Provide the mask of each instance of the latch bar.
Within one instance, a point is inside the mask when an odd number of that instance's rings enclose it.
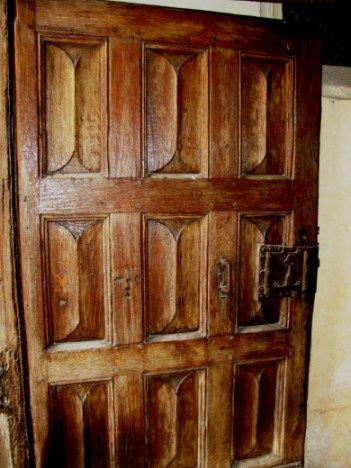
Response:
[[[277,245],[258,244],[258,300],[288,297],[295,295],[312,295],[316,292],[317,274],[317,270],[319,266],[318,251],[318,246],[299,246],[295,248]]]

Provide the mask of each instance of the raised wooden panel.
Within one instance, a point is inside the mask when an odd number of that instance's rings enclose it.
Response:
[[[89,382],[83,383],[55,386],[51,387],[51,412],[52,424],[49,442],[48,458],[46,466],[74,468],[87,467],[98,467],[105,468],[109,466],[114,466],[114,451],[112,438],[114,421],[112,398],[112,389],[111,382]]]
[[[144,218],[144,234],[146,261],[145,272],[146,307],[146,331],[148,339],[163,339],[170,335],[174,338],[181,337],[182,334],[189,338],[189,333],[198,336],[205,333],[206,318],[207,260],[207,217],[199,216],[187,217],[177,216],[156,215]]]
[[[242,54],[241,59],[241,174],[255,176],[264,175],[287,176],[291,175],[291,167],[293,146],[294,92],[294,61],[287,57],[282,57]]]
[[[284,376],[285,368],[284,361],[267,361],[269,362],[237,365],[235,369],[234,400],[234,441],[233,446],[235,466],[272,466],[272,460],[279,461],[282,438],[282,432],[284,413],[283,409],[284,397]],[[250,458],[252,463],[247,463]],[[264,461],[269,462],[264,465]]]
[[[288,299],[268,299],[258,300],[258,245],[266,243],[269,244],[287,244],[289,239],[289,225],[288,221],[289,217],[285,215],[242,215],[240,218],[239,229],[239,251],[238,274],[238,317],[237,322],[239,327],[249,327],[279,323],[284,327],[287,322]]]
[[[145,46],[145,98],[145,173],[149,175],[153,174],[170,175],[189,175],[208,176],[208,54],[206,50],[197,48],[162,46]]]
[[[107,106],[106,94],[107,90],[107,54],[105,41],[97,39],[77,39],[68,40],[57,38],[42,38],[41,43],[42,69],[42,123],[43,127],[42,158],[42,169],[44,174],[90,174],[106,172]]]
[[[146,376],[146,415],[148,450],[148,458],[150,466],[157,468],[170,467],[199,467],[204,465],[205,401],[205,393],[206,375],[205,370],[191,370],[179,373],[152,375]]]
[[[108,315],[109,289],[107,275],[108,271],[108,218],[84,219],[54,219],[44,219],[44,233],[45,245],[44,254],[46,266],[47,298],[47,320],[50,344],[75,341],[108,339]]]

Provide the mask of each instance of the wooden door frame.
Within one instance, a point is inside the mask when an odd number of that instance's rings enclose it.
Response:
[[[1,312],[0,335],[0,465],[19,468],[28,466],[29,458],[28,428],[26,414],[25,381],[19,300],[19,294],[16,271],[15,218],[15,200],[14,193],[15,181],[13,163],[13,147],[11,135],[11,121],[12,117],[10,96],[11,92],[10,66],[11,46],[11,30],[9,26],[12,16],[9,12],[12,1],[0,0],[0,175],[1,191],[0,252],[0,308]]]

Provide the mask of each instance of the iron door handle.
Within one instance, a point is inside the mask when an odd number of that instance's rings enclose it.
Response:
[[[217,262],[217,287],[219,294],[220,299],[226,299],[230,291],[231,283],[230,279],[231,267],[230,263],[228,259],[224,257],[220,257]]]

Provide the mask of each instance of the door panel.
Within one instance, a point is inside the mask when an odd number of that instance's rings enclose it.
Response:
[[[285,245],[289,244],[289,238],[290,216],[276,214],[272,215],[252,214],[246,215],[241,213],[239,224],[239,239],[238,288],[239,292],[238,303],[238,328],[261,326],[273,324],[279,324],[286,327],[288,316],[288,298],[276,299],[259,299],[259,295],[257,284],[259,271],[256,266],[258,251],[258,246],[262,244]]]
[[[106,159],[107,121],[107,104],[106,100],[107,86],[107,49],[105,40],[97,39],[52,37],[40,37],[40,53],[42,65],[41,85],[43,94],[42,102],[45,107],[42,111],[43,138],[42,143],[43,173],[48,175],[61,174],[77,174],[106,173],[107,169]]]
[[[187,175],[191,174],[206,178],[208,169],[208,50],[194,48],[165,46],[155,44],[147,44],[144,48],[144,56],[145,150],[145,175]]]
[[[246,465],[245,460],[252,458],[252,464],[259,466],[270,466],[274,461],[279,463],[281,455],[283,406],[285,360],[279,360],[250,364],[241,364],[236,366],[235,371],[234,410],[234,454],[235,460],[234,465]]]
[[[263,175],[289,176],[293,151],[292,127],[293,123],[291,117],[294,112],[294,61],[292,57],[286,56],[266,56],[241,54],[241,174],[254,176]]]
[[[258,244],[298,245],[300,235],[310,244],[316,243],[316,197],[319,100],[318,42],[297,37],[282,25],[216,14],[127,5],[91,0],[18,0],[15,30],[15,79],[19,241],[35,464],[39,466],[201,467],[272,466],[302,461],[305,424],[307,350],[313,297],[263,299],[258,292]]]
[[[46,269],[47,315],[47,328],[49,332],[49,344],[80,341],[109,339],[108,332],[110,322],[108,261],[108,246],[109,242],[108,219],[69,219],[45,218],[44,223],[44,237]]]
[[[206,334],[206,319],[207,315],[206,296],[207,261],[206,249],[207,243],[207,223],[206,217],[181,217],[149,216],[144,218],[145,272],[145,324],[148,340],[159,339],[162,335],[168,339],[194,338]]]
[[[53,435],[50,441],[50,466],[57,466],[78,467],[82,466],[99,467],[113,466],[113,451],[114,443],[109,437],[113,436],[114,414],[110,404],[112,395],[111,382],[89,382],[75,385],[59,385],[51,388],[52,421]]]
[[[155,467],[172,466],[200,466],[204,464],[205,430],[206,419],[205,410],[206,370],[191,370],[184,373],[150,375],[146,376],[145,384],[146,388],[146,419],[148,443],[148,456],[150,464]]]

